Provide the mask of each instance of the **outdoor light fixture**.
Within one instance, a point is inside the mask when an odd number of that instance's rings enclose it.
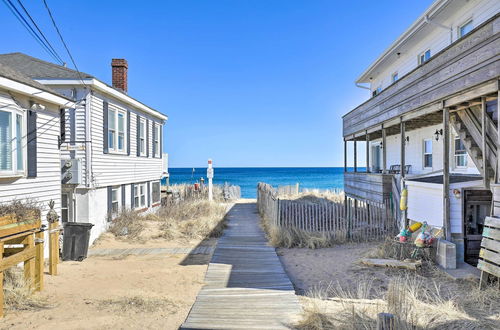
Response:
[[[439,139],[440,134],[442,137],[443,133],[443,129],[437,130],[436,128],[435,137],[436,141],[440,140]]]
[[[383,149],[383,144],[384,143],[380,142],[380,148]]]
[[[409,136],[406,136],[405,138],[406,144],[409,144],[409,139],[410,141]]]

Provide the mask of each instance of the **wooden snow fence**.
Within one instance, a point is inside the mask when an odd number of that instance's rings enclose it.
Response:
[[[397,232],[397,224],[391,212],[389,200],[384,203],[362,201],[346,197],[342,202],[319,198],[313,199],[280,199],[278,192],[271,186],[260,182],[258,186],[257,203],[260,214],[272,225],[282,228],[293,228],[310,232],[326,232],[334,235],[338,235],[345,239],[352,241],[364,241],[382,239]]]
[[[486,217],[484,225],[482,242],[481,243],[480,258],[477,267],[481,270],[480,287],[481,289],[486,284],[489,273],[497,278],[499,289],[500,287],[500,218],[492,217]]]

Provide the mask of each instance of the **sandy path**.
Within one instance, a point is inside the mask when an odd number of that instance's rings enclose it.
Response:
[[[7,311],[5,319],[0,320],[0,329],[161,329],[177,329],[186,317],[202,285],[210,255],[164,254],[163,255],[90,257],[82,262],[67,261],[59,264],[59,276],[45,276],[45,290],[40,294],[47,299],[51,306],[47,309],[35,311]],[[174,246],[182,247],[180,242],[162,244],[158,240],[147,244],[116,242],[108,237],[98,244],[98,248],[108,248]],[[185,242],[184,248],[195,246],[195,242]],[[216,242],[212,240],[203,244],[212,245]]]

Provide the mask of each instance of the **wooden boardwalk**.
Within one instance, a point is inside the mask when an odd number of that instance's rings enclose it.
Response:
[[[249,204],[236,204],[229,213],[228,227],[218,242],[207,271],[205,279],[205,285],[201,290],[186,320],[180,329],[285,329],[298,318],[301,311],[300,303],[295,295],[294,289],[273,247],[268,246],[265,236],[259,225],[259,219],[255,203]]]

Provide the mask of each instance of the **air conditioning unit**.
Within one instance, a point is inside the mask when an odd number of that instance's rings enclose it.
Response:
[[[67,159],[65,160],[61,160],[61,180],[62,184],[81,184],[81,159]]]

